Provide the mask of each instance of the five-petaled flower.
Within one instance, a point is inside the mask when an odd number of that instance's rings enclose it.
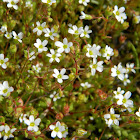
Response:
[[[8,68],[7,67],[7,65],[5,63],[10,59],[6,58],[4,60],[4,54],[0,54],[0,66],[4,69]]]

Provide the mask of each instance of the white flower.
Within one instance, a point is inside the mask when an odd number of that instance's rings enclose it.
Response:
[[[46,28],[44,32],[45,32],[45,36],[44,34],[45,37],[50,37],[51,40],[54,40],[54,37],[57,36],[57,33],[53,32],[55,31],[54,28],[51,28],[51,30],[48,28]]]
[[[139,111],[136,112],[136,114],[139,118],[140,116],[140,108],[139,106]]]
[[[123,90],[122,91],[120,87],[119,87],[118,86],[117,91],[113,91],[113,93],[116,95],[114,97],[117,99],[123,98],[123,94],[126,92]]]
[[[135,14],[134,18],[134,22],[137,24],[139,24],[140,22],[140,16],[136,16]]]
[[[4,69],[8,68],[7,67],[7,65],[5,63],[10,59],[6,58],[4,60],[4,54],[0,54],[0,66]]]
[[[34,45],[37,49],[38,47],[38,53],[42,53],[43,51],[47,51],[48,49],[49,48],[45,47],[48,43],[47,39],[46,41],[45,39],[42,43],[40,39],[36,39],[36,43],[34,43]]]
[[[86,56],[89,57],[96,58],[97,56],[101,56],[101,55],[99,51],[101,47],[99,45],[93,44],[92,48],[88,43],[88,48],[87,49],[88,53],[87,51]]]
[[[62,132],[65,131],[65,127],[62,125],[61,124],[59,121],[55,124],[57,125],[50,125],[49,128],[54,131],[51,132],[51,137],[54,138],[55,138],[57,135],[59,139],[60,137],[60,140],[63,136]]]
[[[39,73],[41,69],[39,64],[34,65],[31,67],[33,67],[33,71],[34,70],[38,73]]]
[[[46,4],[52,5],[52,3],[56,3],[56,0],[42,0],[43,3],[48,3]]]
[[[33,50],[30,54],[29,52],[29,56],[28,56],[30,61],[31,61],[37,57],[34,55],[35,53]]]
[[[11,92],[15,89],[13,87],[9,87],[8,81],[4,81],[3,84],[0,84],[0,95],[6,96],[10,94],[10,92]]]
[[[12,134],[16,129],[17,128],[9,129],[11,128],[7,125],[5,125],[5,133],[3,139],[3,140],[7,140],[9,138],[13,138],[15,136]]]
[[[68,42],[67,38],[64,38],[63,41],[63,43],[59,41],[56,41],[55,44],[56,46],[61,47],[57,50],[60,54],[61,53],[64,51],[67,53],[71,52],[70,51],[70,47],[74,44],[72,42]]]
[[[83,31],[83,27],[78,28],[76,25],[74,25],[72,26],[68,29],[68,31],[71,35],[72,34],[78,35],[82,33]]]
[[[60,72],[59,74],[59,71],[56,69],[54,69],[54,73],[56,73],[52,75],[56,78],[57,78],[58,83],[62,83],[63,81],[63,79],[67,79],[70,78],[66,75],[64,75],[66,71],[66,69],[64,67]]]
[[[31,1],[26,1],[25,6],[26,7],[33,7],[33,3],[32,5]]]
[[[78,18],[83,19],[87,18],[86,17],[86,15],[82,10],[81,12],[81,16]]]
[[[11,33],[7,32],[3,35],[8,39],[11,39],[12,37],[12,33],[10,32]]]
[[[120,116],[119,114],[115,114],[115,112],[113,108],[110,109],[110,114],[105,114],[104,116],[106,123],[108,126],[108,127],[112,127],[110,126],[114,124],[119,125],[119,121],[117,120],[121,117]]]
[[[36,22],[37,27],[33,29],[34,34],[36,31],[37,33],[38,37],[39,36],[43,33],[41,32],[44,32],[46,28],[46,22],[43,22],[41,25],[39,21]]]
[[[122,80],[125,86],[128,85],[126,84],[131,82],[128,78],[128,74],[125,74],[123,80]]]
[[[111,56],[115,55],[114,54],[113,50],[110,46],[106,45],[106,46],[103,50],[102,48],[103,52],[102,56],[105,57],[106,57],[107,60],[109,60]]]
[[[24,114],[22,113],[19,118],[20,123],[22,123],[23,121],[26,122],[24,121],[28,118],[26,118],[27,114]]]
[[[2,133],[1,132],[4,131],[5,127],[6,126],[2,125],[0,126],[0,139],[2,137]]]
[[[93,59],[93,64],[90,65],[91,70],[91,74],[94,75],[95,75],[96,71],[96,70],[100,72],[104,71],[103,70],[103,65],[102,67],[103,61],[101,61],[97,62],[96,58]]]
[[[126,18],[127,20],[127,17],[125,13],[122,13],[126,10],[125,9],[124,7],[120,7],[119,10],[117,5],[115,5],[113,13],[114,13],[116,18],[120,23],[121,21],[121,25],[123,23]]]
[[[128,99],[131,97],[131,92],[129,91],[127,91],[123,97],[124,98],[119,98],[119,100],[117,102],[118,105],[123,105],[127,108],[134,106],[133,105],[133,101]]]
[[[81,83],[81,86],[85,88],[90,88],[91,86],[92,85],[87,82],[84,83]]]
[[[89,34],[92,33],[92,30],[89,30],[89,26],[86,25],[84,29],[83,30],[83,31],[80,36],[81,37],[85,37],[90,38]]]
[[[7,25],[3,25],[0,30],[0,31],[4,33],[5,32],[7,31]]]
[[[79,3],[85,5],[83,6],[87,6],[87,2],[88,3],[91,1],[89,0],[79,0]]]
[[[111,68],[111,73],[112,71],[111,75],[112,77],[116,77],[116,76],[121,80],[125,79],[124,78],[124,73],[126,73],[126,69],[122,67],[121,63],[119,63],[118,66],[114,66],[114,68]]]
[[[26,125],[28,125],[27,131],[28,130],[29,131],[33,131],[37,132],[39,128],[38,127],[39,123],[40,125],[41,120],[42,119],[38,118],[34,120],[34,116],[32,115],[30,115],[29,117],[29,121],[28,119],[24,119],[26,120],[24,121]]]
[[[50,57],[49,63],[50,62],[51,64],[54,60],[58,62],[59,64],[60,60],[58,57],[62,56],[61,55],[60,53],[57,53],[53,50],[55,49],[50,49],[50,52],[52,53],[48,53],[46,56]]]
[[[18,33],[18,36],[15,31],[12,31],[12,33],[14,37],[13,38],[17,40],[21,43],[22,43],[22,40],[21,40],[23,37],[23,33],[22,32]]]
[[[20,1],[18,0],[7,0],[8,3],[7,6],[9,8],[13,7],[16,11],[18,8],[18,6],[16,4]]]
[[[53,98],[54,103],[56,100],[61,98],[62,97],[64,97],[64,95],[60,97],[60,96],[58,92],[57,94],[55,90],[50,96],[50,98]]]
[[[134,63],[129,64],[128,62],[126,65],[126,73],[132,72],[135,73],[137,72],[133,69],[134,67]]]

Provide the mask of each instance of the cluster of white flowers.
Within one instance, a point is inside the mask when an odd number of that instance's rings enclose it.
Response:
[[[12,133],[17,129],[15,128],[10,129],[10,128],[6,123],[5,125],[1,125],[0,128],[0,138],[4,137],[3,138],[3,140],[6,140],[10,138],[13,138],[14,136]]]
[[[124,90],[121,90],[120,86],[119,88],[118,86],[117,91],[114,91],[114,95],[115,93],[114,98],[117,99],[117,104],[119,105],[121,105],[126,108],[121,110],[124,111],[127,109],[129,112],[132,112],[133,105],[133,101],[128,98],[130,98],[132,93],[129,91],[126,92],[126,94]]]
[[[51,137],[55,138],[56,136],[61,139],[62,138],[66,138],[66,137],[68,134],[68,128],[65,124],[61,123],[58,121],[55,125],[51,125],[48,127],[52,130]]]
[[[90,86],[92,85],[87,82],[83,83],[81,83],[81,86],[86,89],[92,87]]]
[[[115,15],[116,19],[120,22],[122,23],[120,24],[124,23],[124,20],[128,18],[127,17],[125,13],[124,14],[125,8],[124,7],[120,7],[119,10],[117,5],[114,6],[114,11],[113,12]]]
[[[7,6],[8,8],[12,8],[13,7],[16,11],[18,9],[18,5],[17,5],[19,1],[20,0],[3,0],[3,2],[7,2]]]
[[[8,81],[4,81],[2,85],[0,82],[0,95],[5,96],[3,97],[9,96],[12,91],[13,93],[14,88],[13,87],[9,87]]]
[[[68,32],[71,34],[77,35],[80,35],[80,37],[84,37],[89,38],[90,37],[89,34],[92,33],[92,30],[89,30],[89,26],[86,25],[85,28],[81,27],[78,28],[76,25],[73,25],[69,24],[70,29],[69,27]]]
[[[105,114],[104,117],[105,121],[109,128],[110,127],[112,127],[110,126],[114,124],[119,125],[120,115],[119,114],[115,114],[115,112],[113,108],[110,108],[110,113],[109,114]]]
[[[117,76],[122,82],[123,80],[123,82],[125,86],[129,83],[130,83],[130,80],[128,78],[128,73],[132,72],[135,73],[137,72],[133,69],[134,67],[134,63],[129,64],[129,63],[126,64],[126,68],[124,68],[121,64],[120,62],[117,67],[116,65],[112,68],[111,69],[111,73],[112,71],[111,75],[112,77],[116,77]]]

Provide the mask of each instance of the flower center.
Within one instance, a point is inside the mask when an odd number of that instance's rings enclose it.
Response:
[[[0,61],[1,66],[4,62],[4,60],[0,60]]]
[[[65,49],[68,47],[65,43],[63,46],[64,50]]]
[[[11,5],[15,5],[15,2],[13,1],[11,1]]]
[[[39,45],[39,48],[42,49],[43,47],[43,45]]]
[[[84,35],[87,35],[87,33],[88,32],[84,31]]]
[[[119,11],[117,11],[116,14],[118,17],[120,15]]]
[[[124,103],[126,103],[127,99],[125,98],[121,101]]]
[[[94,69],[98,68],[97,67],[97,64],[93,64],[92,67]]]
[[[51,3],[51,0],[47,0],[47,3]]]
[[[77,29],[75,32],[75,34],[78,34],[79,33]]]
[[[42,26],[38,26],[39,31],[40,30],[43,30],[43,27]]]
[[[51,32],[49,34],[51,37],[53,33]]]
[[[122,73],[118,70],[116,71],[117,75],[121,74]]]
[[[89,51],[89,55],[93,55],[93,53],[90,49]]]
[[[111,119],[114,120],[116,119],[115,114],[111,114]]]
[[[117,95],[121,94],[119,93],[121,92],[117,92]]]
[[[10,34],[7,34],[8,39],[10,36]]]
[[[62,75],[60,74],[56,77],[60,79],[62,78]]]
[[[7,136],[9,136],[11,133],[10,129],[7,133],[4,134]]]
[[[33,123],[32,121],[30,124],[31,127],[34,127],[35,125],[34,121]]]
[[[59,127],[55,127],[54,130],[55,132],[59,132]]]
[[[4,89],[3,92],[3,93],[7,93],[8,91],[8,89]]]
[[[56,57],[55,53],[54,55],[53,53],[52,58],[55,59]]]

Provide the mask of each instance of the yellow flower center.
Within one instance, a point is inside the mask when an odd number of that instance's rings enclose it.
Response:
[[[121,101],[124,103],[126,103],[127,99],[125,98]]]
[[[120,15],[119,11],[117,11],[116,14],[118,17]]]
[[[42,49],[43,47],[43,45],[39,45],[39,48]]]
[[[59,132],[59,127],[55,127],[54,130],[55,132]]]
[[[47,3],[51,3],[51,0],[47,0]]]
[[[121,74],[122,73],[118,70],[116,71],[117,75]]]
[[[49,34],[51,37],[53,33],[51,32]]]
[[[65,43],[65,45],[63,45],[63,48],[66,49],[68,47]]]
[[[33,122],[29,124],[31,125],[29,126],[34,127],[35,125],[35,123]]]
[[[8,91],[8,89],[4,89],[3,92],[3,93],[7,93]]]
[[[0,64],[1,66],[4,62],[4,60],[0,60]]]
[[[115,114],[111,114],[111,119],[114,120],[116,119]]]
[[[87,35],[87,33],[88,32],[84,31],[84,35]]]
[[[52,58],[55,59],[56,57],[55,53],[54,55],[53,53]]]
[[[93,53],[90,49],[89,51],[89,55],[93,55]]]
[[[15,5],[15,2],[13,1],[11,1],[11,5]]]
[[[11,133],[10,129],[7,133],[4,134],[7,136],[9,136]]]
[[[93,64],[92,67],[94,69],[98,68],[97,67],[97,64]]]
[[[39,31],[40,30],[43,30],[43,27],[42,26],[38,26]]]
[[[60,74],[56,77],[60,79],[62,78],[62,75]]]
[[[79,33],[77,29],[75,32],[75,34],[78,34]]]

